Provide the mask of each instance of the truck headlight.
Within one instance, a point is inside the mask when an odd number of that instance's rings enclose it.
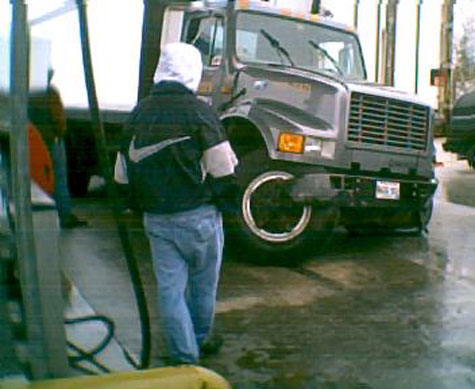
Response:
[[[304,150],[306,154],[313,155],[329,159],[333,159],[335,152],[335,141],[306,136]]]
[[[282,132],[279,136],[278,145],[278,151],[285,152],[302,154],[304,150],[305,137],[300,134]]]
[[[320,139],[315,138],[311,137],[307,137],[306,140],[305,144],[305,148],[304,148],[306,153],[320,153],[322,149],[322,140]]]

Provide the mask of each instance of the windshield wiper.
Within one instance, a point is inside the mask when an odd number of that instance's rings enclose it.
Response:
[[[295,65],[288,52],[285,48],[281,46],[279,41],[263,29],[260,29],[260,33],[268,40],[272,47],[276,49],[282,64],[283,64],[282,55],[282,54],[286,57],[290,64],[294,67]]]
[[[335,59],[324,49],[312,40],[308,40],[308,42],[312,47],[318,51],[320,51],[325,57],[329,59],[341,77],[345,77],[345,75],[344,73],[339,66],[339,65]]]

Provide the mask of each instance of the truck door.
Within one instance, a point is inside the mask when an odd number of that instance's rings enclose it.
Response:
[[[214,107],[220,104],[221,98],[221,93],[220,88],[222,71],[224,63],[224,21],[222,17],[218,15],[202,14],[197,15],[189,13],[185,15],[184,27],[181,40],[184,42],[194,45],[201,53],[204,67],[202,79],[198,91],[199,97],[207,102]]]

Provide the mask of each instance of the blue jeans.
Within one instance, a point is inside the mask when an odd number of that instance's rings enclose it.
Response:
[[[64,141],[63,139],[58,139],[49,146],[49,151],[52,159],[55,181],[53,197],[54,197],[60,221],[64,221],[71,213],[71,199],[68,187],[67,172],[67,164]]]
[[[199,359],[199,348],[211,333],[214,318],[217,288],[222,257],[224,238],[221,214],[214,205],[204,205],[192,210],[173,214],[161,215],[148,213],[144,213],[144,226],[150,242],[154,269],[158,286],[158,294],[159,308],[166,342],[173,361],[180,363],[197,363]]]

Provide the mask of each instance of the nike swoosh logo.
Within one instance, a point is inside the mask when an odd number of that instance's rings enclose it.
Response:
[[[135,148],[135,135],[130,143],[129,150],[129,157],[132,162],[137,163],[147,158],[169,146],[186,140],[191,139],[191,136],[186,136],[178,138],[170,139],[154,144],[146,146],[139,148]]]

